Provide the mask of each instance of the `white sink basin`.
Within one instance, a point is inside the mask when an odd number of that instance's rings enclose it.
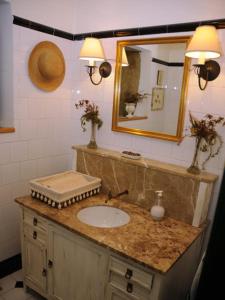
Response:
[[[91,225],[97,227],[105,228],[109,228],[118,227],[126,224],[130,221],[130,217],[127,213],[120,209],[113,207],[101,205],[102,206],[93,206],[81,209],[78,213],[77,216],[80,221],[86,224]]]

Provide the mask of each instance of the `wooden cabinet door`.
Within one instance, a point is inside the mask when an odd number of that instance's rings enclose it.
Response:
[[[42,244],[37,242],[38,241],[33,240],[26,236],[24,236],[23,245],[23,264],[25,280],[25,284],[26,284],[37,291],[43,293],[41,294],[45,294],[47,290],[47,281],[46,258],[46,249],[45,245]]]
[[[72,233],[66,231],[62,229],[51,226],[49,229],[49,249],[48,258],[50,262],[49,275],[49,299],[56,300],[105,300],[104,294],[105,288],[105,282],[107,271],[107,256],[88,241],[86,241]]]

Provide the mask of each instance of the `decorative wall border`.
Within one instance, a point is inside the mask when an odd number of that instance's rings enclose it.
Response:
[[[19,254],[0,262],[0,278],[2,278],[22,268],[21,255],[22,254]]]
[[[152,61],[152,62],[167,66],[172,67],[183,67],[184,65],[184,63],[182,62],[170,62],[164,61],[160,59],[154,58],[153,56]]]
[[[78,34],[74,34],[67,32],[51,27],[22,18],[14,15],[13,18],[13,24],[24,27],[34,30],[53,35],[66,39],[76,41],[82,40],[87,37],[106,38],[119,37],[136,36],[156,34],[174,33],[181,32],[194,31],[198,26],[203,25],[214,25],[218,29],[225,29],[225,19],[219,19],[199,21],[193,22],[172,24],[153,26],[134,28],[121,29],[95,32],[82,33]]]

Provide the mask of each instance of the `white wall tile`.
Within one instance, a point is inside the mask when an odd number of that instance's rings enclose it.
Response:
[[[1,169],[2,185],[3,185],[16,182],[17,181],[20,179],[20,167],[19,163],[9,163],[11,164],[3,165],[0,167]]]
[[[12,162],[23,161],[27,159],[28,157],[28,143],[26,142],[18,142],[16,143],[12,143],[11,148],[11,158]]]
[[[28,154],[29,159],[35,159],[40,157],[43,156],[44,151],[43,146],[43,145],[42,141],[38,140],[33,140],[35,141],[30,141],[28,145],[28,150],[29,156]]]
[[[30,119],[40,119],[45,117],[45,99],[37,98],[30,98],[28,102],[28,114]]]
[[[11,185],[3,185],[1,186],[0,187],[0,207],[6,205],[4,204],[11,200],[12,198],[12,190]]]
[[[7,143],[3,144],[0,144],[0,164],[5,164],[9,162],[10,162],[11,156],[11,143]]]
[[[46,176],[52,174],[62,172],[72,168],[72,158],[71,160],[72,155],[62,155],[60,156],[56,156],[40,159],[37,162],[37,167],[38,177]]]
[[[28,117],[28,109],[27,100],[25,99],[21,99],[21,100],[16,102],[15,105],[15,118],[18,119],[27,119]]]
[[[20,139],[23,140],[27,140],[36,139],[38,127],[38,120],[34,120],[27,119],[25,120],[21,120],[20,123]]]
[[[36,137],[37,139],[48,138],[53,136],[54,128],[54,124],[52,119],[39,119],[36,124],[37,126],[37,130]]]
[[[21,179],[24,180],[29,180],[37,177],[37,161],[35,160],[28,160],[30,161],[25,161],[21,162],[20,169],[21,167]]]
[[[12,194],[13,202],[16,197],[19,197],[30,194],[29,180],[27,179],[26,179],[23,181],[20,180],[12,184]],[[16,208],[18,208],[18,205],[16,205]]]

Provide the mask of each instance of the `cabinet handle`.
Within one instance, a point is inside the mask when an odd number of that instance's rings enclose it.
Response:
[[[133,271],[129,269],[127,269],[125,276],[126,279],[131,279],[131,278],[133,275]]]
[[[44,277],[48,276],[47,275],[47,271],[44,267],[42,273],[43,278]]]
[[[51,268],[53,267],[53,262],[50,260],[48,260],[48,267]]]
[[[132,293],[133,291],[133,284],[131,283],[127,283],[127,291],[128,293]]]
[[[33,239],[37,239],[37,232],[35,231],[33,231]]]
[[[33,225],[36,226],[37,226],[37,218],[34,217],[33,220]]]

